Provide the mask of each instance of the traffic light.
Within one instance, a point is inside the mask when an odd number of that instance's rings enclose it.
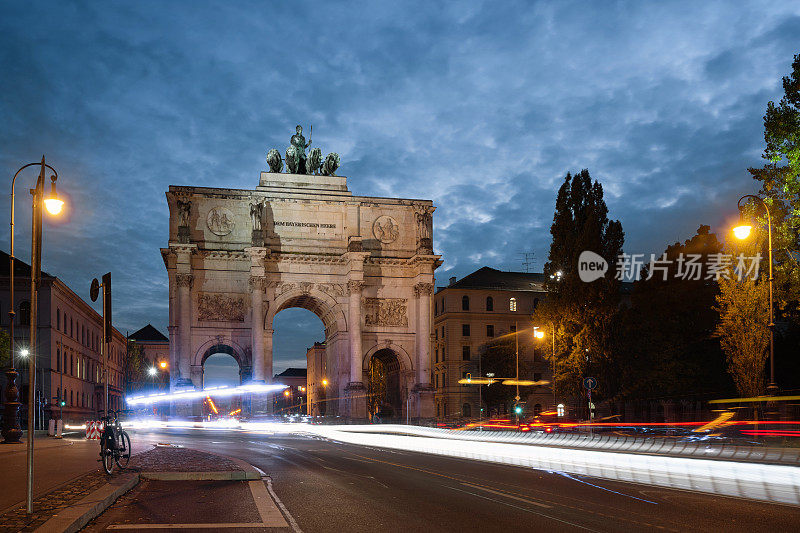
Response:
[[[514,409],[515,413],[517,414],[521,414],[522,412],[522,406],[520,405],[516,405]]]
[[[63,407],[66,405],[66,402],[63,400],[60,401],[60,406]]]

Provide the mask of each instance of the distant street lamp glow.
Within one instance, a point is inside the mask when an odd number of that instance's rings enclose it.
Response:
[[[328,380],[327,379],[323,379],[322,381],[322,385],[325,386],[329,385],[328,384]]]
[[[748,238],[750,234],[752,229],[751,225],[744,224],[733,228],[734,235],[739,239],[744,239]]]
[[[150,367],[148,370],[148,374],[151,376],[156,376],[158,371],[157,370],[155,367]]]
[[[51,191],[50,196],[44,199],[45,208],[50,214],[55,215],[59,214],[63,208],[64,202],[57,197],[55,181],[52,181],[51,186]]]
[[[20,349],[20,356],[25,357],[27,357],[29,354],[29,350],[25,348],[24,347],[21,351]]]
[[[165,370],[167,367],[167,362],[165,361],[161,361],[159,364],[160,368],[163,370]]]

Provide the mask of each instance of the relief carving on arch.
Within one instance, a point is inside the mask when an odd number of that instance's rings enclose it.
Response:
[[[244,298],[215,293],[199,294],[198,302],[197,317],[198,321],[215,321],[238,322],[245,322],[246,306]]]
[[[365,320],[365,325],[372,326],[408,326],[407,305],[407,299],[403,298],[373,298],[367,297],[362,299],[362,304]]]

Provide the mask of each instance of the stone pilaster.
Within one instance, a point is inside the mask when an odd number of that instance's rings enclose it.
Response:
[[[179,309],[178,332],[178,350],[177,354],[179,374],[177,382],[180,385],[189,385],[191,381],[191,329],[192,315],[191,290],[194,280],[194,275],[187,273],[175,273],[175,284],[177,288],[178,305]]]
[[[249,285],[251,293],[251,333],[253,381],[262,382],[266,381],[265,369],[264,336],[264,319],[263,300],[267,284],[267,280],[265,276],[255,276],[251,275],[249,279]]]
[[[417,371],[416,382],[419,384],[430,384],[430,352],[431,324],[430,317],[431,297],[433,293],[433,284],[424,282],[414,285],[414,291],[416,298],[417,309],[416,348],[417,358],[416,363]]]

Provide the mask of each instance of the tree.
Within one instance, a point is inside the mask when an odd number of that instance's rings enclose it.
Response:
[[[624,235],[620,221],[609,220],[602,187],[598,181],[592,182],[588,169],[574,175],[568,173],[558,192],[551,231],[552,237],[548,261],[543,268],[549,297],[536,309],[534,320],[554,325],[557,330],[556,371],[555,384],[560,394],[577,395],[582,391],[581,383],[584,376],[604,368],[611,357],[611,342],[615,335],[613,316],[617,313],[619,298],[619,282],[616,278],[617,258],[622,250]],[[610,267],[604,277],[590,283],[581,282],[577,271],[579,257],[582,251],[591,251],[603,257]],[[598,393],[603,394],[605,387],[601,378]]]
[[[716,310],[719,314],[719,322],[715,333],[719,337],[722,349],[726,355],[728,372],[732,377],[738,392],[745,397],[763,395],[765,388],[764,368],[767,359],[770,334],[769,327],[769,302],[767,273],[760,270],[757,276],[733,276],[729,279],[721,279],[719,283],[720,293],[716,298],[717,304]],[[733,255],[753,256],[761,249],[766,238],[765,232],[758,229],[747,242],[731,242],[726,245],[726,251]]]
[[[141,345],[138,345],[135,341],[129,340],[128,343],[127,356],[125,357],[123,370],[127,392],[129,393],[142,388],[142,384],[145,380],[146,362]]]
[[[492,373],[497,377],[507,378],[516,376],[516,348],[514,335],[509,335],[494,340],[479,346],[479,356],[481,360],[481,369],[483,374]],[[498,409],[505,404],[509,411],[514,402],[516,394],[516,387],[496,383],[489,386],[483,386],[482,397],[488,409]],[[524,342],[521,334],[519,348],[520,357],[519,362],[519,371],[520,379],[529,379],[532,374],[532,366],[523,355],[528,353],[528,343]],[[525,396],[521,388],[520,395],[524,400]]]
[[[797,314],[797,303],[800,298],[800,265],[798,258],[800,243],[800,54],[794,56],[791,75],[782,78],[784,95],[777,105],[772,101],[768,102],[764,122],[764,134],[766,145],[762,158],[769,162],[762,167],[748,169],[752,176],[762,184],[762,193],[770,207],[775,228],[773,236],[773,248],[776,252],[775,281],[779,309]],[[762,217],[762,225],[766,224],[766,217]]]
[[[610,374],[616,381],[615,398],[621,400],[676,396],[714,395],[730,393],[733,386],[725,373],[725,359],[715,333],[719,316],[714,308],[719,290],[715,276],[709,277],[708,265],[723,251],[723,245],[707,225],[701,225],[693,238],[667,246],[663,255],[655,258],[654,268],[643,267],[640,279],[633,284],[630,308],[621,310],[618,328],[620,335],[616,340],[615,356]]]
[[[736,279],[720,280],[720,293],[717,299],[720,322],[716,331],[720,338],[722,348],[727,355],[728,371],[732,377],[739,393],[745,397],[749,397],[763,395],[765,388],[764,368],[768,355],[769,338],[768,317],[768,295],[766,283],[754,281],[747,278],[741,281]]]

